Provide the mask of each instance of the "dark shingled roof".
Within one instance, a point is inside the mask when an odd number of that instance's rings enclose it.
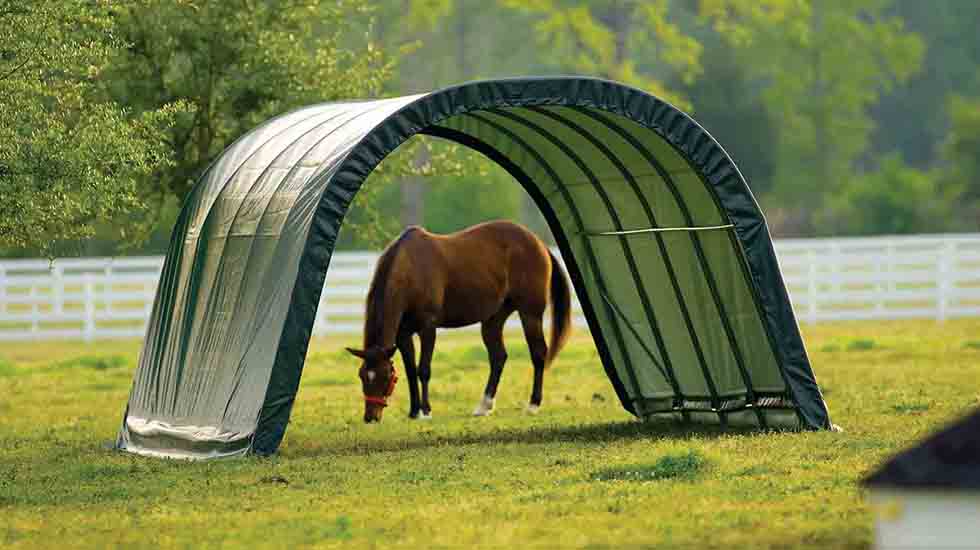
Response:
[[[980,408],[971,414],[930,436],[919,444],[897,455],[864,480],[864,484],[871,487],[932,488],[980,490]]]

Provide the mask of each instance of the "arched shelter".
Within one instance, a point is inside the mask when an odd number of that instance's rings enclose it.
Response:
[[[272,119],[235,141],[204,173],[181,211],[167,257],[117,446],[141,454],[200,458],[275,451],[282,440],[297,390],[324,280],[341,223],[356,192],[380,161],[411,136],[423,134],[451,140],[482,153],[508,171],[528,192],[547,219],[564,259],[606,371],[624,408],[642,418],[670,415],[685,420],[740,425],[818,429],[831,427],[827,409],[817,386],[779,270],[766,222],[743,177],[721,146],[689,116],[662,100],[621,84],[589,77],[485,80],[409,97],[312,105]]]

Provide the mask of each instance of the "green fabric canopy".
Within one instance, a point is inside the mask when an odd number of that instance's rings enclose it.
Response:
[[[399,145],[417,133],[440,137],[479,151],[508,171],[536,201],[558,243],[606,372],[624,408],[642,418],[670,415],[683,420],[767,427],[830,428],[829,415],[813,375],[780,272],[764,217],[739,171],[720,145],[684,112],[642,91],[604,80],[570,77],[481,81],[414,96],[368,101],[327,103],[296,110],[264,123],[232,144],[206,171],[183,207],[170,246],[118,443],[119,448],[142,454],[196,458],[274,452],[282,440],[297,390],[324,280],[339,229],[353,197],[373,169]]]

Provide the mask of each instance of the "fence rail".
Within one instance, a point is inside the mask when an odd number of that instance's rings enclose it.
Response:
[[[777,240],[775,244],[785,281],[799,321],[809,323],[838,320],[921,318],[944,319],[967,316],[980,316],[980,234],[951,234],[898,237]],[[141,337],[150,315],[163,259],[158,257],[0,261],[0,341],[21,341],[43,339],[86,339]],[[374,253],[346,252],[333,255],[314,329],[314,334],[358,332],[361,328],[364,300],[376,257]],[[573,311],[577,326],[586,324],[576,300]]]

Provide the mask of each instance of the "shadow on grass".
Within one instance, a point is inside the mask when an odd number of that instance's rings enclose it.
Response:
[[[282,458],[333,456],[364,456],[377,453],[414,451],[436,447],[496,444],[545,444],[563,442],[573,442],[591,444],[600,444],[633,439],[660,439],[681,440],[695,438],[715,438],[725,435],[762,435],[772,431],[755,428],[728,428],[663,421],[646,422],[632,421],[621,421],[575,426],[558,426],[496,429],[485,432],[435,435],[430,432],[414,433],[401,438],[347,441],[342,443],[317,441],[308,438],[301,441],[293,440],[281,454]]]

